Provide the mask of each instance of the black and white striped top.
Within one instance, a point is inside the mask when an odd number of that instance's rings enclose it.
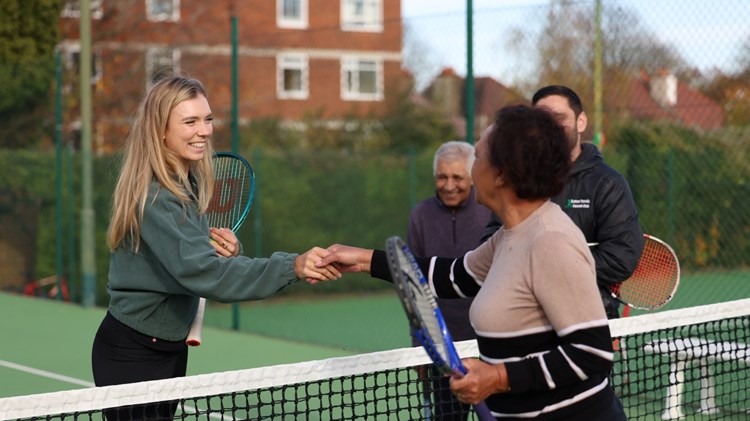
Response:
[[[519,225],[507,230],[502,229],[486,242],[460,259],[434,258],[419,260],[424,272],[437,296],[448,298],[453,297],[476,296],[470,312],[471,321],[477,335],[481,359],[492,364],[505,363],[511,392],[489,396],[486,402],[497,419],[514,420],[523,419],[588,420],[603,416],[615,398],[607,379],[613,360],[613,350],[609,327],[597,286],[593,259],[581,232],[556,204],[547,202]],[[372,274],[376,276],[383,264],[377,254],[373,256]]]

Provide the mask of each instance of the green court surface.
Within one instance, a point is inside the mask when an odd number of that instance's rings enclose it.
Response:
[[[411,346],[407,318],[394,290],[381,293],[353,294],[326,296],[313,296],[282,298],[274,298],[241,305],[239,326],[240,330],[266,336],[300,341],[307,343],[331,346],[355,353],[372,352]],[[206,316],[206,323],[215,326],[231,326],[231,306],[210,303]]]
[[[211,303],[206,316],[208,324],[226,328],[204,327],[204,344],[190,351],[188,374],[200,374],[314,360],[410,346],[406,318],[394,292],[387,291],[377,294],[355,294],[331,296],[281,297],[240,305],[240,332],[229,330],[232,307]],[[105,309],[101,308],[87,308],[43,299],[0,293],[0,332],[3,336],[0,357],[0,397],[4,397],[79,388],[91,385],[90,352],[92,340]],[[750,297],[750,272],[713,272],[709,274],[684,274],[678,291],[673,301],[660,310],[668,310]],[[632,315],[645,313],[633,310]]]
[[[90,366],[90,353],[93,337],[105,312],[103,308],[86,309],[79,306],[43,299],[0,293],[0,331],[2,338],[0,351],[0,397],[5,397],[65,390],[91,386],[93,382]],[[203,345],[190,350],[188,374],[201,374],[329,358],[352,354],[340,348],[310,344],[206,327],[203,333]],[[315,322],[311,319],[301,321]]]
[[[239,330],[261,335],[335,347],[354,352],[369,352],[410,346],[407,321],[395,292],[387,291],[377,294],[275,298],[240,305]],[[735,271],[683,274],[678,290],[673,300],[657,311],[663,311],[735,300],[750,297],[750,272]],[[231,306],[210,303],[206,316],[206,323],[227,328],[231,327],[232,313]],[[653,313],[648,311],[632,310],[631,315]]]

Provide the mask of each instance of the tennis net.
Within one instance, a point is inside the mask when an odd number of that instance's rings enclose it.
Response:
[[[179,419],[348,420],[409,420],[430,419],[437,409],[432,398],[422,392],[429,360],[421,348],[408,348],[346,357],[126,385],[84,389],[0,399],[0,419],[88,420],[93,419]],[[624,318],[611,321],[615,358],[611,381],[626,410],[629,420],[677,419],[682,418],[744,420],[749,419],[750,351],[747,346],[750,335],[750,299]],[[455,344],[462,357],[476,356],[478,352],[474,340]]]

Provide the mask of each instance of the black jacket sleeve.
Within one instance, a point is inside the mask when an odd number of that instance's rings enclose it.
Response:
[[[605,178],[598,186],[596,196],[603,200],[596,200],[596,225],[598,229],[595,235],[596,246],[591,249],[596,265],[597,279],[600,284],[607,285],[615,284],[623,281],[631,276],[640,258],[645,242],[632,195],[626,180],[622,176]]]
[[[463,258],[425,257],[414,257],[423,274],[429,273],[430,263],[434,265],[431,278],[426,279],[434,288],[439,298],[463,298],[476,296],[482,285],[465,270]],[[372,258],[370,271],[371,277],[393,282],[392,276],[389,268],[385,251],[381,250],[374,250]]]

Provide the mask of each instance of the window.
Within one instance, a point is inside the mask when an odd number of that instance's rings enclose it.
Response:
[[[80,0],[65,0],[61,14],[63,17],[74,18],[80,18]],[[103,15],[103,10],[102,6],[103,0],[90,0],[89,4],[91,16],[91,18],[96,19],[101,19]]]
[[[308,89],[308,59],[306,55],[293,54],[277,55],[277,94],[280,99],[307,99],[309,94]]]
[[[146,66],[147,88],[150,88],[154,83],[167,76],[180,73],[180,51],[167,48],[152,48],[147,51],[146,56]]]
[[[280,28],[286,28],[303,29],[308,27],[308,0],[277,0],[277,26]]]
[[[151,21],[179,21],[180,17],[180,0],[146,0],[146,11],[147,19]]]
[[[80,74],[80,61],[81,57],[80,50],[80,44],[76,43],[66,43],[63,50],[64,52],[64,63],[65,69],[75,75],[76,79]],[[100,80],[102,76],[102,65],[100,56],[96,52],[92,51],[91,64],[91,82],[93,84]]]
[[[382,0],[341,0],[341,24],[342,30],[355,31],[378,32],[382,32],[383,28],[383,23]]]
[[[346,57],[342,61],[341,83],[342,99],[349,100],[383,100],[383,70],[382,59],[376,58]]]

